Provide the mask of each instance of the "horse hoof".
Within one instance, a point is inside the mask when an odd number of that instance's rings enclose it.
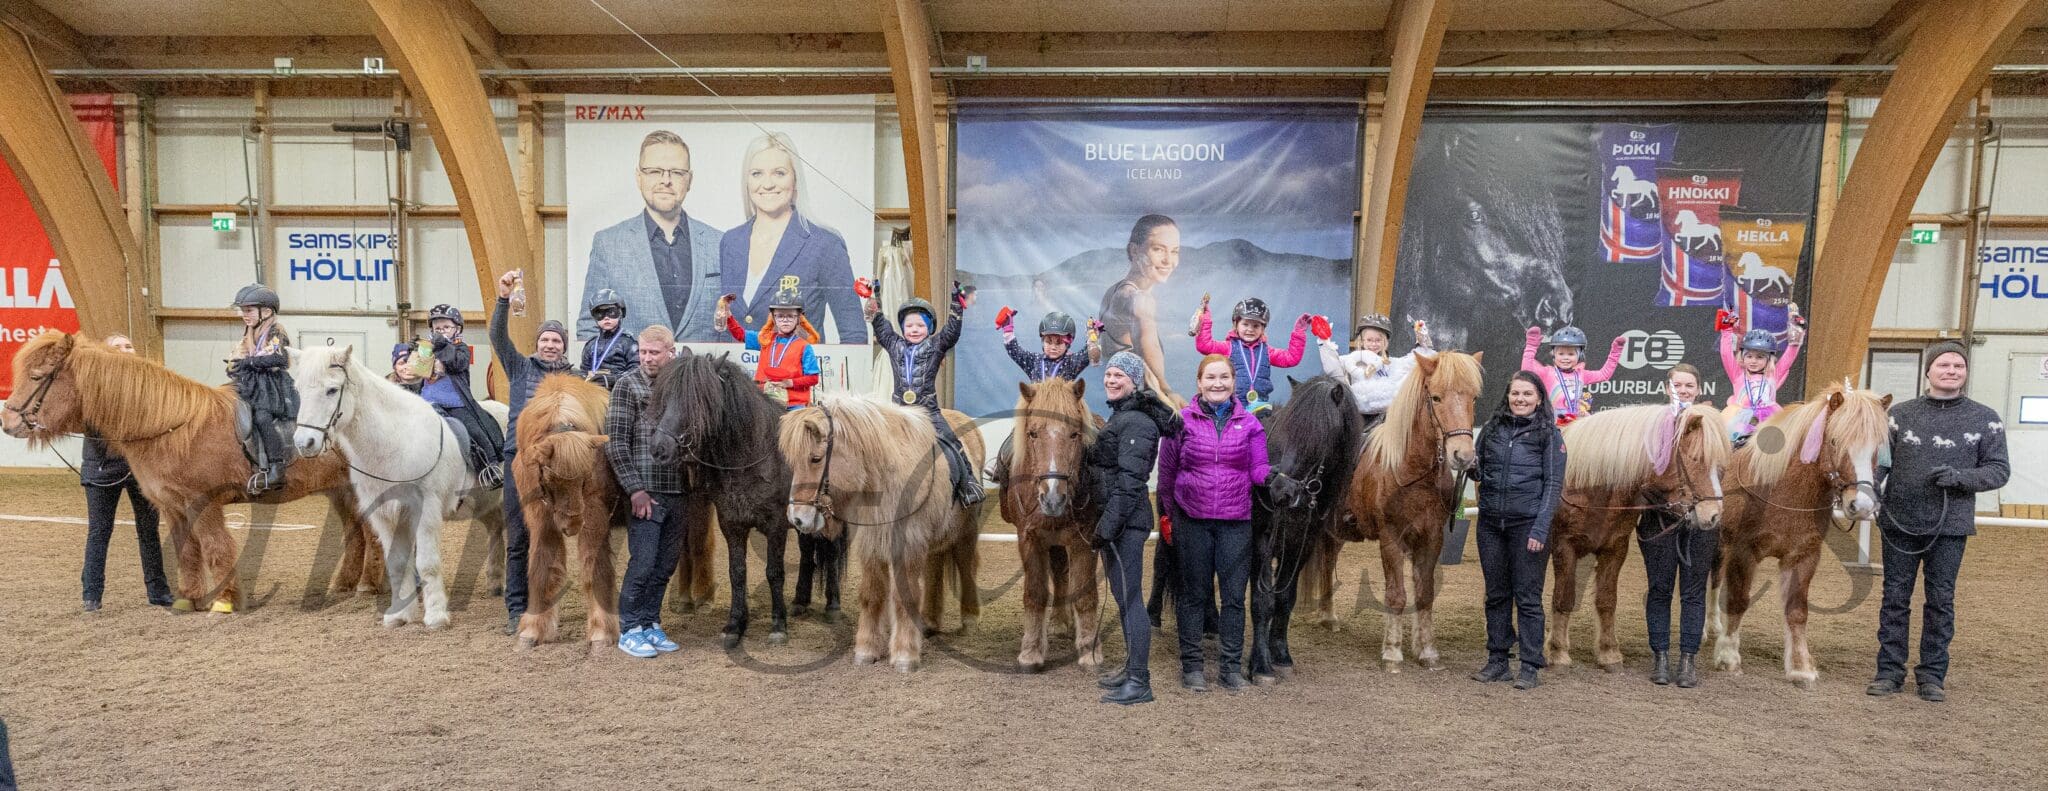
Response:
[[[589,647],[587,655],[589,659],[601,659],[611,655],[611,647],[616,643],[616,639],[611,640],[603,641],[594,640],[589,642]]]
[[[1606,673],[1613,674],[1622,673],[1624,670],[1624,664],[1620,661],[1600,664],[1600,669]]]
[[[742,638],[742,634],[730,632],[721,633],[721,644],[725,650],[731,650],[737,648],[741,644]]]
[[[171,610],[179,612],[190,612],[194,611],[194,606],[191,599],[179,597],[175,599],[171,606]]]
[[[408,619],[402,615],[389,615],[381,617],[381,625],[385,628],[389,629],[403,626],[408,623]]]
[[[438,616],[430,616],[425,620],[424,624],[427,629],[433,631],[439,631],[446,630],[450,625],[450,620],[448,616],[444,615]]]
[[[1386,673],[1393,674],[1397,674],[1401,672],[1401,663],[1398,661],[1383,661],[1383,668]]]
[[[1340,627],[1340,623],[1335,617],[1323,618],[1318,621],[1318,625],[1325,630],[1333,632],[1339,631]]]
[[[811,610],[808,604],[796,604],[791,607],[790,613],[794,617],[803,617],[809,615]]]
[[[963,616],[961,624],[956,634],[964,635],[969,633],[974,629],[978,622],[978,617],[972,616]]]
[[[524,652],[529,651],[537,646],[537,642],[534,638],[522,635],[517,639],[515,647],[515,652]]]
[[[773,630],[767,636],[767,642],[772,645],[786,645],[789,639],[787,632],[782,630]]]
[[[935,625],[931,626],[926,626],[923,630],[923,636],[928,639],[940,635],[942,631],[938,626]]]
[[[1043,672],[1044,668],[1044,663],[1040,662],[1026,662],[1019,660],[1018,667],[1020,671],[1027,674],[1037,674]]]
[[[1274,676],[1282,680],[1290,678],[1294,675],[1295,667],[1291,664],[1276,664],[1274,667]]]
[[[1441,662],[1438,658],[1432,657],[1430,658],[1418,660],[1418,662],[1424,669],[1435,672],[1441,672],[1444,668]]]
[[[834,624],[838,622],[841,611],[839,608],[828,607],[821,613],[819,617],[822,622],[828,624]]]
[[[908,659],[898,659],[893,661],[892,665],[897,672],[904,674],[908,674],[916,670],[916,661]]]
[[[1263,687],[1270,686],[1275,686],[1281,682],[1283,676],[1258,673],[1254,673],[1251,679],[1254,685]]]
[[[875,655],[867,654],[856,651],[853,657],[853,661],[856,666],[864,666],[876,663],[880,658]]]

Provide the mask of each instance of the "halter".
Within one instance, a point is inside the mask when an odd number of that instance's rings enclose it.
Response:
[[[1807,513],[1827,511],[1830,524],[1845,532],[1850,530],[1856,520],[1835,519],[1833,512],[1844,492],[1854,491],[1861,493],[1867,490],[1874,502],[1879,501],[1879,493],[1875,482],[1870,480],[1844,478],[1837,469],[1828,469],[1824,475],[1824,481],[1833,490],[1833,500],[1818,507],[1808,508],[1790,506],[1775,502],[1763,493],[1748,485],[1738,487],[1750,496],[1771,507],[1787,511]]]
[[[825,436],[824,459],[818,483],[810,500],[797,500],[793,493],[787,504],[808,506],[818,509],[824,517],[837,520],[844,524],[859,526],[880,526],[894,524],[894,521],[872,522],[862,522],[848,519],[836,511],[831,497],[830,480],[830,470],[836,439],[836,422],[828,407],[816,406],[825,416],[827,427]],[[926,486],[924,498],[917,507],[905,512],[905,516],[921,512],[930,501],[930,487]]]
[[[1701,496],[1697,494],[1699,488],[1695,486],[1685,465],[1674,458],[1680,479],[1678,487],[1673,491],[1680,497],[1663,499],[1660,503],[1617,506],[1606,506],[1575,502],[1565,498],[1566,504],[1589,510],[1624,511],[1658,511],[1674,517],[1691,518],[1701,503],[1725,500],[1723,495]],[[1680,452],[1681,443],[1674,440],[1671,451],[1675,458]],[[1675,528],[1674,524],[1650,539],[1660,538]],[[1681,412],[1674,417],[1674,422],[1682,421],[1685,415]]]

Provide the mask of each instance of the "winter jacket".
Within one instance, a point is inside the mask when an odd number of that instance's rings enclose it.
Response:
[[[1533,417],[1498,416],[1485,426],[1478,439],[1478,463],[1475,476],[1478,486],[1477,502],[1481,516],[1491,519],[1532,519],[1530,537],[1547,544],[1552,518],[1561,499],[1566,463],[1565,449],[1561,432]]]
[[[1088,341],[1082,340],[1079,346],[1071,346],[1066,354],[1058,360],[1048,360],[1043,352],[1025,351],[1016,340],[1012,338],[1005,341],[1005,348],[1010,359],[1024,371],[1031,382],[1037,383],[1054,379],[1077,380],[1090,364]]]
[[[501,296],[497,301],[489,323],[489,332],[494,352],[508,382],[508,403],[510,414],[505,434],[508,439],[516,437],[517,422],[521,413],[543,379],[549,374],[566,372],[571,368],[566,358],[550,364],[535,356],[522,355],[509,336],[508,322],[509,301]],[[517,453],[514,443],[508,440],[504,444],[506,459]]]
[[[1229,413],[1219,426],[1197,397],[1181,411],[1182,430],[1161,442],[1159,465],[1159,490],[1162,500],[1171,505],[1168,513],[1201,519],[1224,520],[1243,520],[1251,518],[1252,488],[1265,483],[1270,473],[1265,430],[1241,400],[1233,399],[1227,406]]]
[[[82,456],[79,468],[81,485],[116,486],[125,482],[130,474],[129,465],[125,458],[110,449],[106,440],[88,436],[83,441]]]
[[[771,325],[745,337],[745,348],[759,353],[754,381],[760,386],[772,381],[786,382],[786,405],[791,409],[810,404],[812,390],[821,380],[822,369],[812,345],[816,337],[814,332],[795,332],[786,338],[775,335]]]
[[[601,333],[585,342],[580,364],[580,371],[588,376],[590,380],[610,389],[621,374],[639,368],[637,337],[622,328],[610,334]]]
[[[229,368],[229,378],[235,384],[238,396],[254,410],[265,413],[276,419],[296,419],[300,399],[289,373],[288,335],[283,327],[273,319],[253,348],[245,352],[238,351]]]
[[[1419,347],[1407,355],[1386,359],[1365,349],[1340,355],[1334,341],[1320,340],[1318,346],[1325,373],[1346,382],[1357,410],[1363,415],[1381,415],[1390,406],[1406,378],[1414,369],[1417,356],[1432,357],[1434,352]]]
[[[2005,428],[2000,417],[1992,408],[1963,396],[1945,400],[1924,396],[1893,405],[1890,410],[1890,464],[1878,471],[1883,484],[1879,524],[1886,529],[1925,535],[1930,530],[1949,536],[1975,535],[1976,494],[2002,488],[2010,477]],[[1946,487],[1936,480],[1944,474],[1952,478]]]
[[[1153,392],[1147,391],[1108,402],[1113,412],[1088,451],[1087,462],[1098,501],[1104,504],[1095,535],[1110,540],[1123,530],[1151,530],[1155,521],[1148,493],[1148,482],[1158,455],[1160,437],[1180,432],[1180,417]]]
[[[1610,350],[1602,367],[1596,370],[1587,370],[1583,352],[1578,369],[1567,373],[1552,365],[1546,365],[1537,361],[1537,353],[1542,340],[1542,331],[1533,327],[1527,331],[1521,369],[1535,374],[1544,384],[1559,421],[1566,421],[1590,414],[1592,407],[1590,386],[1610,379],[1614,374],[1626,344],[1626,337],[1617,336],[1611,344]]]
[[[916,397],[912,405],[936,413],[939,409],[936,396],[935,380],[945,357],[959,340],[962,328],[962,314],[959,308],[949,303],[949,314],[943,327],[918,344],[912,344],[902,337],[882,312],[877,314],[870,320],[875,339],[890,356],[893,384],[891,399],[902,404],[905,390],[914,392]],[[906,378],[906,362],[910,363],[912,377]]]
[[[1201,314],[1195,339],[1198,352],[1205,355],[1216,354],[1228,356],[1235,375],[1236,387],[1234,393],[1237,398],[1247,400],[1247,392],[1259,392],[1261,401],[1270,401],[1273,394],[1271,372],[1274,367],[1294,367],[1300,363],[1306,352],[1306,324],[1297,320],[1286,350],[1274,351],[1265,340],[1247,344],[1233,332],[1226,341],[1219,342],[1212,338],[1213,324],[1211,315],[1205,309]]]
[[[502,454],[507,434],[501,433],[498,424],[481,407],[472,392],[470,374],[474,350],[459,335],[451,340],[437,335],[433,337],[432,346],[436,372],[433,379],[422,383],[421,391],[424,396],[437,387],[443,388],[444,397],[451,394],[457,403],[452,406],[468,409],[487,436],[469,438],[472,443],[479,443],[494,456]],[[441,408],[453,408],[432,397],[426,398]]]

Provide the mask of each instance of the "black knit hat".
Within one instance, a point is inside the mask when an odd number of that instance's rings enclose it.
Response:
[[[1952,353],[1961,357],[1966,365],[1969,361],[1969,348],[1959,341],[1949,340],[1944,340],[1928,346],[1923,355],[1923,372],[1931,368],[1935,361],[1942,355]]]

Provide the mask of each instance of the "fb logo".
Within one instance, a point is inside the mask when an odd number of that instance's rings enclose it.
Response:
[[[1669,330],[1661,330],[1651,333],[1639,330],[1631,330],[1622,335],[1626,340],[1620,364],[1631,371],[1647,366],[1662,370],[1668,370],[1683,362],[1686,349],[1683,337]]]

